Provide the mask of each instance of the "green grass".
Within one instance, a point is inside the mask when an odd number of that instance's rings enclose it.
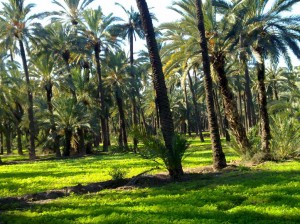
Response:
[[[45,204],[33,204],[29,207],[14,209],[0,213],[0,223],[60,223],[173,223],[280,223],[300,223],[300,160],[279,163],[269,162],[250,169],[242,167],[237,171],[221,174],[202,174],[188,182],[171,183],[162,187],[127,190],[105,190],[95,194],[79,195],[72,195],[68,197],[50,201]],[[50,161],[4,166],[0,166],[0,193],[2,197],[18,195],[85,183],[100,181],[110,179],[108,172],[113,167],[119,166],[128,171],[127,177],[135,175],[156,165],[154,162],[144,160],[133,154],[119,154],[115,155],[105,155],[69,160]],[[193,167],[211,165],[211,155],[209,143],[200,144],[195,138],[184,162],[184,167]],[[230,150],[225,148],[228,162],[239,158]]]

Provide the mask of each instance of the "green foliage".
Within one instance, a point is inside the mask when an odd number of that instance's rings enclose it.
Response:
[[[123,169],[119,167],[112,167],[110,171],[109,172],[110,177],[111,175],[112,180],[121,180],[125,178],[127,172]]]
[[[300,125],[299,120],[291,116],[287,113],[281,113],[272,116],[271,129],[272,133],[271,148],[272,155],[274,159],[279,160],[293,158],[300,155]]]
[[[163,137],[161,133],[157,135],[152,135],[148,133],[143,129],[136,129],[131,133],[144,144],[142,148],[141,146],[138,150],[139,153],[146,158],[152,159],[156,160],[157,158],[161,159],[164,163],[167,169],[171,168],[172,169],[181,166],[182,159],[185,153],[189,146],[189,142],[182,136],[176,133],[172,141],[172,151],[170,152],[166,147],[164,143]]]

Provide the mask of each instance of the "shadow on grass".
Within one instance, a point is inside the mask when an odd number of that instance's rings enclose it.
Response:
[[[7,212],[0,214],[3,223],[300,223],[300,217],[300,190],[300,171],[265,171],[256,170],[252,171],[238,171],[221,174],[192,174],[189,181],[168,184],[162,187],[147,188],[128,190],[105,190],[96,194],[80,195],[75,195],[43,204],[36,204],[29,208]]]

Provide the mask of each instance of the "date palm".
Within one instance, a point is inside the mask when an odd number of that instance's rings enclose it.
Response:
[[[169,160],[176,160],[173,155],[175,154],[174,149],[172,142],[175,136],[173,120],[172,115],[170,109],[170,105],[168,97],[167,92],[164,75],[162,68],[162,64],[160,56],[151,17],[149,11],[148,6],[145,0],[136,0],[139,11],[141,15],[141,18],[146,38],[149,55],[152,68],[154,88],[156,92],[156,97],[159,110],[159,115],[161,123],[161,128],[166,148],[169,155]],[[180,177],[183,173],[183,171],[181,163],[176,163],[176,166],[167,166],[168,170],[171,177],[175,179]],[[175,164],[174,161],[168,161],[167,165]]]
[[[100,118],[101,122],[102,135],[103,139],[103,151],[107,151],[109,142],[109,135],[108,131],[107,126],[108,109],[105,103],[105,89],[103,83],[103,75],[102,73],[100,55],[101,51],[110,49],[110,48],[118,46],[116,38],[111,35],[110,30],[113,23],[119,20],[119,19],[111,14],[107,16],[104,15],[101,8],[99,7],[96,9],[85,10],[83,13],[83,21],[80,28],[83,34],[87,41],[87,47],[93,49],[94,53],[94,58],[96,65],[96,70],[98,81],[98,95],[102,114]]]
[[[23,69],[25,74],[25,78],[27,86],[28,108],[29,127],[30,137],[30,143],[29,156],[33,161],[36,157],[35,150],[35,125],[34,121],[33,100],[33,94],[28,67],[25,46],[23,45],[27,43],[28,38],[31,38],[30,30],[33,20],[43,18],[46,14],[40,14],[30,15],[31,11],[35,4],[30,4],[26,5],[24,0],[9,0],[2,3],[3,8],[0,12],[0,40],[7,39],[7,37],[10,37],[10,43],[18,42],[19,49],[22,61]]]

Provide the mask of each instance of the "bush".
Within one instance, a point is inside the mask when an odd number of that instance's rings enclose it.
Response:
[[[114,180],[121,180],[125,178],[127,172],[125,170],[118,167],[113,167],[109,172],[109,174],[112,178]]]
[[[271,152],[274,159],[279,160],[291,158],[298,156],[300,153],[300,126],[299,121],[295,118],[290,116],[286,113],[282,113],[271,116],[271,129],[272,133],[271,148]]]
[[[146,158],[155,160],[157,163],[156,159],[159,158],[163,160],[164,164],[168,170],[172,169],[176,169],[181,167],[182,157],[183,159],[184,154],[189,146],[189,144],[186,139],[178,134],[175,134],[172,143],[172,152],[169,152],[164,143],[163,137],[161,133],[156,135],[152,135],[148,133],[143,129],[135,129],[132,133],[136,138],[142,142],[144,146],[139,148],[137,152]]]

